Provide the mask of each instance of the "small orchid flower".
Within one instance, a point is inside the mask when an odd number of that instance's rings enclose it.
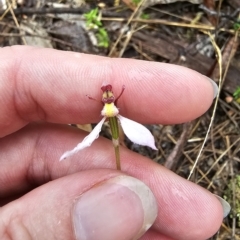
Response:
[[[85,137],[81,143],[80,143],[73,149],[64,153],[59,160],[61,161],[83,149],[90,146],[94,140],[98,138],[103,124],[107,120],[109,121],[112,134],[112,139],[115,150],[117,166],[117,169],[120,169],[119,144],[119,138],[118,119],[126,136],[134,143],[145,146],[148,146],[155,150],[157,150],[154,142],[154,138],[151,133],[147,128],[140,124],[124,117],[119,114],[119,110],[116,106],[118,100],[122,94],[125,89],[124,85],[119,96],[115,100],[112,90],[112,86],[109,84],[101,86],[101,90],[103,91],[102,102],[104,106],[101,112],[103,118],[91,132],[88,136]],[[94,98],[88,97],[92,100]]]

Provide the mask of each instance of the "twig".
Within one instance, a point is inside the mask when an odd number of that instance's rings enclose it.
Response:
[[[185,145],[188,139],[189,134],[191,129],[191,122],[190,122],[183,124],[183,129],[182,133],[175,146],[171,153],[166,160],[165,164],[164,165],[165,167],[174,171],[176,167],[180,157],[181,157],[184,145]]]
[[[13,9],[14,14],[17,15],[32,15],[36,14],[40,15],[51,14],[68,14],[66,13],[73,14],[83,14],[88,12],[92,9],[85,7],[82,7],[78,8],[21,8]],[[129,14],[114,12],[107,11],[105,10],[100,10],[102,11],[102,15],[108,17],[126,17],[126,19],[129,15]],[[1,15],[5,13],[5,10],[0,10],[0,15]]]

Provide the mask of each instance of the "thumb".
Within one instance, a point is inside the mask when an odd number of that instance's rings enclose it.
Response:
[[[0,239],[39,239],[43,240],[48,239],[62,239],[66,240],[70,239],[89,240],[107,240],[138,239],[153,223],[157,215],[157,203],[150,189],[142,182],[132,177],[127,176],[111,170],[92,170],[74,174],[58,179],[41,186],[37,188],[20,198],[4,206],[0,211]]]

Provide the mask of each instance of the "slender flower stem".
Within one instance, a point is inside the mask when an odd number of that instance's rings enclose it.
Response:
[[[110,127],[112,134],[112,141],[114,146],[116,161],[116,165],[118,170],[121,170],[120,156],[119,145],[119,134],[118,121],[117,117],[109,117],[109,121]]]
[[[117,170],[121,170],[121,166],[120,157],[119,145],[115,147],[114,146],[116,159],[116,164]]]

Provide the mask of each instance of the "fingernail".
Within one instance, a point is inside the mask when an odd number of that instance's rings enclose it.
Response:
[[[118,176],[93,187],[82,195],[80,197],[76,202],[73,211],[73,223],[75,231],[76,239],[81,240],[108,240],[137,239],[145,233],[151,226],[154,222],[157,216],[157,202],[151,190],[141,181],[132,177],[126,176]]]
[[[213,79],[208,78],[209,81],[211,82],[213,89],[214,96],[213,99],[217,96],[219,90],[218,86],[215,81],[211,80]]]
[[[219,196],[214,194],[216,197],[220,202],[222,206],[223,210],[223,218],[225,218],[229,213],[231,209],[231,207],[229,203],[225,200]]]

